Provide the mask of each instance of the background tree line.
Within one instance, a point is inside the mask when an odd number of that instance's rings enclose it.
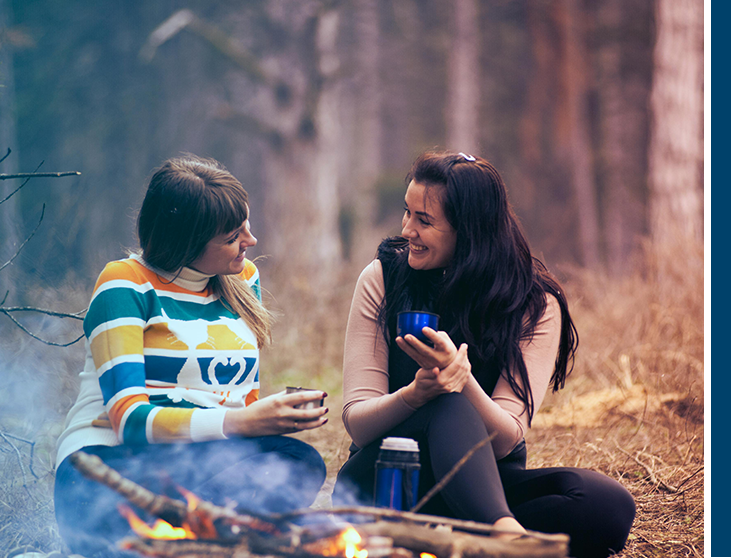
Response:
[[[438,146],[483,155],[502,172],[535,251],[551,264],[568,263],[625,273],[643,239],[702,236],[703,0],[247,0],[179,0],[103,2],[72,0],[0,0],[0,140],[14,151],[1,170],[7,172],[44,166],[82,171],[78,180],[37,181],[4,206],[2,255],[11,255],[28,225],[37,219],[39,198],[49,204],[43,231],[20,255],[13,271],[27,283],[53,284],[70,277],[89,287],[104,263],[134,246],[133,223],[149,172],[165,158],[187,151],[220,159],[243,181],[252,198],[254,228],[273,274],[298,275],[314,268],[335,279],[343,264],[368,262],[380,236],[398,231],[404,175],[416,153]]]

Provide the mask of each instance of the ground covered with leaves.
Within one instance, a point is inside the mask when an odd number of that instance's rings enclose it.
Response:
[[[596,470],[620,481],[634,496],[638,511],[623,558],[699,557],[704,555],[704,378],[703,249],[683,246],[681,258],[676,247],[670,252],[648,251],[634,276],[621,278],[577,270],[560,270],[580,336],[580,346],[575,368],[563,391],[547,396],[528,434],[529,467],[578,466]],[[52,517],[53,443],[62,426],[63,414],[74,399],[74,378],[80,366],[79,348],[31,350],[33,342],[14,337],[0,349],[16,377],[0,385],[5,410],[0,417],[0,556],[10,557],[29,550],[44,553],[66,552]],[[340,374],[344,328],[357,269],[338,280],[324,303],[315,291],[318,286],[290,281],[270,284],[270,291],[280,294],[269,302],[282,316],[275,330],[275,345],[263,354],[263,393],[273,393],[291,384],[327,390],[330,419],[326,427],[298,435],[318,448],[328,465],[328,480],[315,505],[326,506],[335,475],[347,456],[349,441],[339,416],[342,405]],[[41,382],[46,389],[35,388],[57,412],[38,417],[38,411],[16,394],[28,392],[28,382]],[[36,355],[30,362],[22,360],[29,351]]]

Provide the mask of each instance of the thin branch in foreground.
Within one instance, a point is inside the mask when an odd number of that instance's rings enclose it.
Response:
[[[444,488],[464,465],[478,450],[491,441],[496,435],[493,433],[477,443],[458,461],[446,475],[425,494],[415,506],[411,508],[410,512],[415,513],[425,505],[433,496]]]
[[[4,199],[0,200],[0,204],[4,203],[24,187],[27,185],[30,180],[30,178],[26,178],[21,184],[21,185],[8,195]],[[34,171],[32,172],[37,172],[39,168],[43,165],[44,161],[41,161]]]
[[[83,315],[88,309],[88,307],[76,313],[68,313],[34,307],[4,307],[0,306],[0,312],[7,314],[13,312],[33,312],[42,313],[54,317],[69,318],[83,321]]]
[[[39,479],[33,468],[33,460],[35,444],[37,442],[30,440],[26,439],[8,432],[4,432],[0,429],[0,436],[10,445],[14,448],[16,452],[18,451],[16,447],[7,440],[7,438],[12,438],[18,441],[28,444],[30,447],[29,463],[29,467],[30,471],[34,478]]]
[[[39,173],[35,172],[31,173],[22,173],[4,174],[0,174],[0,180],[14,179],[21,178],[43,178],[54,177],[75,176],[79,176],[81,173],[78,171],[69,171],[67,172],[59,172]]]
[[[11,153],[11,149],[9,148],[8,147],[6,154],[0,159],[0,163],[1,163],[6,159],[8,158]]]
[[[76,343],[81,340],[84,336],[84,334],[80,335],[79,337],[72,341],[67,343],[59,343],[43,339],[35,334],[29,330],[24,326],[8,312],[4,308],[0,307],[0,312],[6,315],[9,319],[23,331],[30,336],[35,339],[45,344],[53,346],[63,347],[67,347],[72,345]]]
[[[43,220],[45,211],[45,204],[43,204],[41,215],[37,225],[31,233],[23,242],[12,257],[0,267],[0,272],[11,263],[19,254],[30,239],[34,236],[41,224]]]

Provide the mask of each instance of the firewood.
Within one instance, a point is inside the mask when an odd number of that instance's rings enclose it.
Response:
[[[126,478],[107,465],[97,456],[78,451],[70,456],[71,463],[85,476],[114,490],[139,508],[152,515],[166,521],[175,527],[188,526],[198,538],[207,539],[238,537],[245,532],[251,529],[273,534],[278,533],[279,529],[276,525],[254,516],[240,514],[229,508],[221,507],[201,500],[193,510],[189,509],[186,503],[163,495],[156,494]]]
[[[422,552],[427,552],[435,555],[439,558],[476,558],[499,557],[563,558],[567,556],[568,537],[564,536],[552,539],[536,538],[529,534],[517,539],[505,539],[498,537],[488,537],[453,531],[440,530],[421,525],[414,525],[408,522],[379,521],[354,526],[364,539],[374,535],[392,538],[394,546],[409,549],[418,555]]]
[[[298,510],[284,514],[270,516],[272,521],[285,522],[301,516],[318,515],[326,514],[332,516],[367,516],[380,519],[392,519],[413,524],[446,526],[460,531],[490,535],[497,535],[505,532],[489,524],[473,521],[401,511],[392,509],[366,506],[338,506],[327,509],[306,509]],[[528,535],[532,538],[549,542],[568,542],[569,537],[564,534],[549,534],[527,530]]]

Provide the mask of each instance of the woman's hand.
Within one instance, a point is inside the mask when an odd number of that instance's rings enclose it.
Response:
[[[467,344],[462,344],[457,352],[455,357],[449,365],[443,369],[436,367],[428,369],[422,367],[417,371],[414,381],[406,387],[403,393],[404,398],[409,405],[415,408],[419,408],[431,400],[444,393],[461,392],[471,376],[471,365],[468,358],[468,348]]]
[[[227,437],[236,436],[243,436],[248,437],[285,434],[317,428],[325,424],[328,420],[325,416],[329,409],[325,406],[312,409],[295,409],[296,405],[320,400],[327,396],[324,392],[316,390],[288,394],[281,392],[256,401],[244,408],[228,411],[224,419],[223,431]]]
[[[421,332],[433,343],[433,347],[429,346],[410,334],[408,334],[404,337],[396,337],[396,343],[402,350],[419,364],[421,368],[429,369],[434,368],[444,369],[452,363],[456,356],[458,351],[454,343],[447,332],[443,331],[436,331],[428,327],[424,327]]]

